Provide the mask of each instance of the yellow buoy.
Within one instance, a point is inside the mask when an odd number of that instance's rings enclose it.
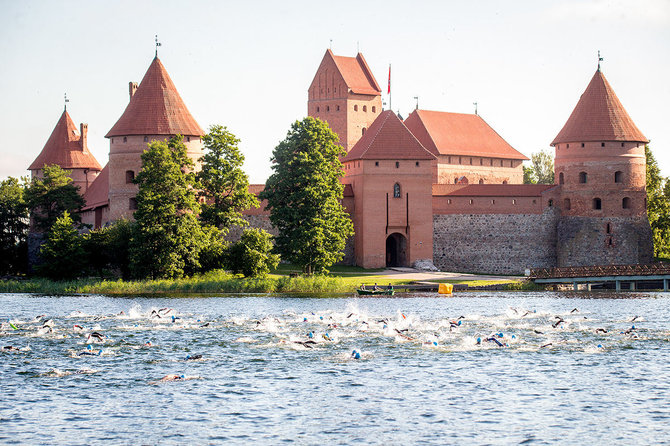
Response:
[[[438,293],[441,294],[452,294],[453,288],[453,284],[449,283],[440,283],[438,289]]]

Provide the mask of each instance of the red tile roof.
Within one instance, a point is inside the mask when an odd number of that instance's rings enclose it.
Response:
[[[86,142],[82,140],[72,120],[67,111],[63,112],[53,131],[41,152],[29,167],[28,170],[37,170],[41,169],[46,165],[56,164],[65,169],[82,168],[97,171],[101,170],[101,166],[93,155],[88,149]]]
[[[552,146],[561,143],[599,141],[617,141],[648,142],[648,140],[636,126],[626,111],[601,71],[597,70],[566,123],[551,144]]]
[[[347,86],[353,93],[369,95],[381,95],[381,90],[370,70],[362,54],[358,53],[356,57],[335,56],[329,48],[324,57],[328,56],[332,57]]]
[[[527,160],[528,158],[519,152],[510,145],[478,115],[422,110],[414,110],[404,122],[407,127],[425,147],[435,155],[458,155]]]
[[[358,159],[401,159],[424,160],[432,160],[436,158],[433,154],[426,150],[402,122],[395,113],[390,110],[386,110],[379,115],[361,138],[342,160],[347,161]]]
[[[103,206],[108,204],[109,180],[109,164],[107,164],[89,187],[83,197],[86,203],[82,210],[88,210]]]
[[[144,77],[121,117],[107,134],[107,138],[116,136],[133,135],[167,135],[202,136],[204,132],[187,109],[175,86],[164,67],[158,58],[154,58]]]
[[[543,192],[556,186],[555,185],[533,184],[483,184],[461,185],[439,184],[433,184],[433,196],[476,196],[493,197],[497,196],[524,197],[537,197],[541,196]]]

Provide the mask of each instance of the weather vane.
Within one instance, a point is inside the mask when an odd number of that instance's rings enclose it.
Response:
[[[420,97],[416,96],[414,98],[416,101],[416,107],[415,107],[417,111],[419,108],[419,98]]]
[[[158,55],[158,47],[162,46],[161,45],[157,38],[157,35],[155,35],[155,44],[156,46],[155,55],[156,59]]]
[[[64,109],[66,112],[67,108],[67,104],[69,101],[69,99],[67,97],[67,93],[64,93]]]
[[[478,115],[478,102],[473,102],[473,104],[475,107],[475,115]]]
[[[598,50],[598,71],[600,71],[601,65],[600,67],[600,62],[604,61],[603,60],[603,59],[600,54],[600,50]]]

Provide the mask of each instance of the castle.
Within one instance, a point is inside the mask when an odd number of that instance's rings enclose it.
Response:
[[[325,120],[338,135],[347,154],[342,160],[345,172],[343,205],[353,220],[355,235],[345,250],[345,262],[368,268],[391,266],[433,265],[444,270],[505,274],[516,274],[537,267],[648,263],[653,259],[652,234],[646,214],[645,145],[649,141],[634,124],[599,67],[563,128],[550,144],[555,148],[555,185],[524,185],[522,162],[529,159],[512,147],[478,115],[415,109],[405,120],[390,110],[382,110],[381,90],[361,53],[353,57],[337,56],[327,49],[308,90],[308,115]],[[110,140],[109,163],[102,169],[87,147],[87,124],[80,125],[80,135],[65,109],[45,147],[29,168],[33,176],[40,176],[44,164],[57,164],[70,171],[86,202],[81,220],[97,228],[123,217],[133,217],[137,187],[132,181],[141,167],[140,156],[148,143],[181,134],[194,163],[202,156],[202,130],[188,110],[160,60],[155,57],[140,84],[129,83],[130,102],[106,137]],[[273,231],[263,204],[261,208],[244,213],[251,225]],[[264,185],[251,185],[252,192],[259,193]]]

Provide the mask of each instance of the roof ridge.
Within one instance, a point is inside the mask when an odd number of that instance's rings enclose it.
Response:
[[[389,113],[386,113],[386,115],[383,120],[379,124],[372,138],[366,148],[361,154],[360,157],[363,157],[368,151],[374,142],[375,142],[381,131],[391,114],[393,110],[388,110]]]
[[[426,110],[422,110],[416,109],[417,115],[417,116],[423,125],[430,140],[433,144],[435,147],[437,152],[439,153],[439,150],[435,141],[430,132],[428,132],[425,123],[421,117],[420,111],[428,111]],[[416,137],[413,133],[412,134]]]

